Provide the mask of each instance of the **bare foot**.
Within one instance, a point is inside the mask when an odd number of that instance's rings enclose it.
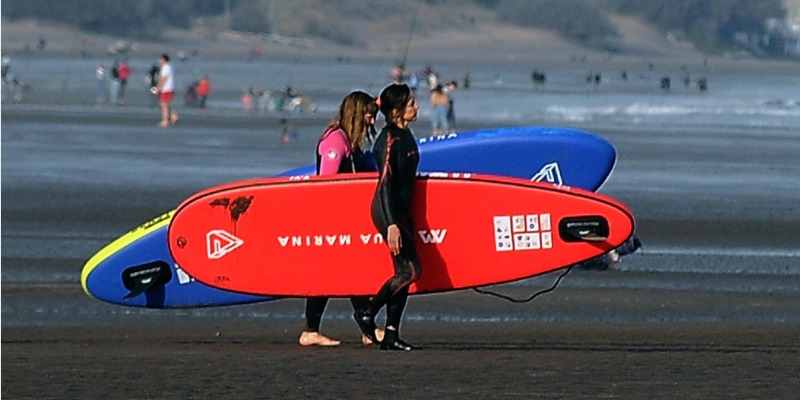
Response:
[[[379,328],[375,328],[375,334],[376,338],[380,341],[382,341],[385,333],[383,329]],[[366,336],[362,334],[362,344],[365,345],[369,345],[373,344],[373,341]]]
[[[340,343],[340,341],[332,339],[321,334],[317,332],[303,332],[299,339],[299,344],[302,346],[320,346],[327,347],[338,346]]]
[[[162,128],[166,128],[169,127],[169,123],[167,122],[161,121],[163,122],[161,122],[157,125]]]

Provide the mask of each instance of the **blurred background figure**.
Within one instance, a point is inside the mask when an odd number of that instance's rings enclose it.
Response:
[[[280,128],[279,136],[282,142],[286,143],[290,143],[295,142],[298,136],[298,133],[296,129],[290,121],[283,117],[280,121],[281,130]]]
[[[106,99],[106,87],[105,83],[107,78],[106,70],[103,64],[97,64],[95,72],[96,82],[96,104],[104,104]]]
[[[210,78],[207,74],[199,82],[196,89],[196,94],[198,98],[199,104],[200,109],[206,109],[206,104],[207,98],[211,91]]]
[[[117,75],[119,82],[118,105],[126,105],[125,95],[125,91],[127,84],[131,71],[130,65],[129,65],[127,60],[123,59],[121,63],[117,67]]]

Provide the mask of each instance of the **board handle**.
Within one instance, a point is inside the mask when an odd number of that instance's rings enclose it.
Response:
[[[609,226],[608,222],[604,217],[596,215],[580,216],[563,218],[559,223],[559,234],[562,240],[566,242],[600,242],[608,240],[609,232]]]
[[[170,281],[172,277],[169,265],[163,261],[157,261],[128,268],[122,272],[122,282],[126,289],[131,291],[122,300],[128,300],[148,291],[153,287],[159,285],[164,285]]]

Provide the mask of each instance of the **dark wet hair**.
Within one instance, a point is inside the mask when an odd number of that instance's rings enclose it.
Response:
[[[406,106],[412,94],[411,90],[407,84],[391,84],[382,90],[379,98],[380,102],[380,110],[387,122],[394,123],[394,118],[392,115],[392,110],[397,110],[402,111]]]
[[[161,58],[162,58],[167,62],[169,62],[169,56],[166,54],[161,54]]]

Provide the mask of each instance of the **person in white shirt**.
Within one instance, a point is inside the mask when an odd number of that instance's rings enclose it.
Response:
[[[173,125],[178,121],[179,117],[177,113],[171,109],[171,105],[174,95],[174,76],[172,68],[169,62],[169,56],[166,54],[162,54],[159,60],[160,68],[159,73],[158,84],[151,90],[159,95],[160,104],[162,116],[159,126],[165,128]]]

